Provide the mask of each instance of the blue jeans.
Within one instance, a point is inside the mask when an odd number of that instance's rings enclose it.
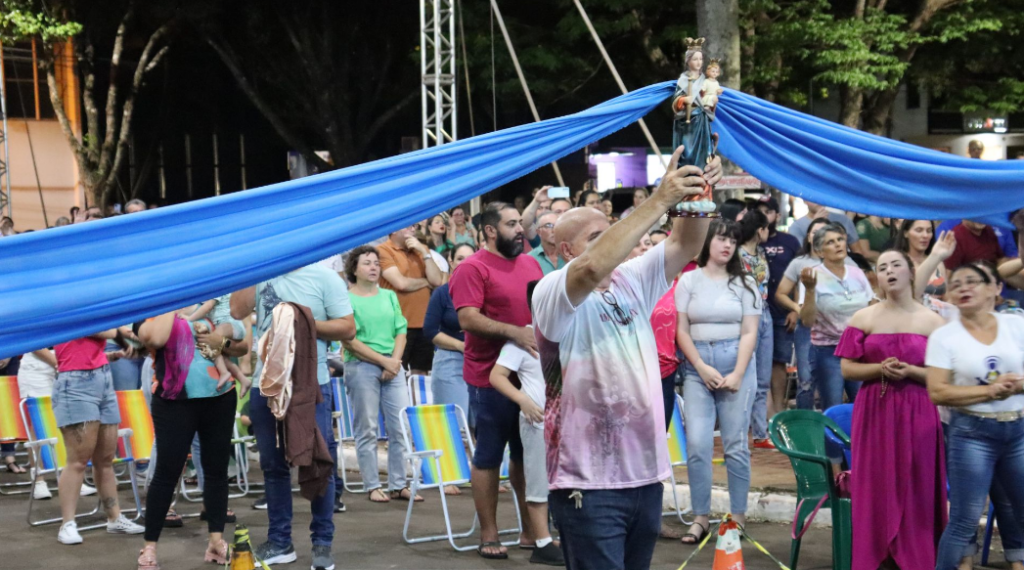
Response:
[[[797,392],[796,401],[798,409],[814,410],[815,401],[814,378],[813,372],[815,361],[810,338],[810,329],[798,322],[794,335],[794,339],[797,367]]]
[[[260,455],[260,464],[264,474],[267,511],[269,522],[268,541],[280,547],[285,547],[292,544],[292,535],[291,523],[293,518],[290,467],[285,459],[283,447],[278,447],[278,423],[269,408],[266,398],[262,396],[257,388],[253,388],[250,397],[250,416]],[[334,497],[330,492],[311,501],[312,520],[310,524],[312,544],[330,546],[334,535],[333,511]],[[324,400],[316,406],[315,421],[329,448],[333,450],[332,455],[336,453],[336,447],[331,416],[333,394],[330,383],[319,386]]]
[[[832,407],[843,403],[843,395],[844,389],[850,402],[853,403],[860,387],[860,382],[845,381],[841,371],[841,358],[835,355],[836,345],[819,346],[814,344],[812,349],[815,355],[814,378],[819,395],[822,410],[826,410]]]
[[[661,526],[663,487],[660,482],[638,488],[607,490],[583,490],[581,499],[571,498],[572,490],[550,491],[548,504],[559,529],[562,549],[568,570],[641,570],[649,568]]]
[[[751,413],[751,427],[753,438],[758,439],[768,439],[767,401],[771,387],[771,382],[774,346],[774,330],[772,318],[766,302],[759,324],[757,342],[754,355],[755,360],[751,362],[750,367],[755,369],[756,383],[756,390]]]
[[[978,522],[984,511],[986,498],[994,480],[998,481],[1012,508],[1011,512],[1018,525],[1024,526],[1024,472],[1024,420],[1004,422],[962,414],[953,411],[948,430],[948,478],[950,486],[950,507],[949,522],[939,542],[936,570],[949,570],[957,568],[961,559],[975,554],[977,550],[976,541]],[[1024,550],[1007,547],[1005,553],[1007,561],[1024,561]]]
[[[114,387],[115,391],[134,390],[140,389],[141,383],[141,376],[144,357],[125,359],[120,359],[110,363],[111,374],[113,378]],[[106,352],[118,351],[121,347],[115,342],[108,339],[105,349]]]
[[[750,453],[747,436],[756,386],[755,362],[753,358],[744,373],[741,385],[737,393],[722,389],[710,391],[689,361],[684,363],[684,415],[687,444],[687,464],[693,512],[697,515],[709,515],[711,511],[712,461],[716,417],[720,428],[725,455],[732,514],[746,514],[750,481]],[[703,362],[725,376],[735,369],[740,339],[710,342],[696,341],[695,345]]]
[[[471,428],[476,425],[474,419],[470,412],[468,388],[463,376],[464,355],[460,352],[437,348],[434,354],[431,376],[433,400],[435,404],[454,404],[460,407],[467,416],[467,420]]]
[[[375,364],[355,360],[346,363],[346,389],[348,393],[353,415],[353,429],[359,466],[365,490],[370,491],[381,487],[378,466],[378,430],[379,412],[383,411],[388,439],[388,489],[392,492],[406,487],[406,478],[404,458],[407,451],[402,429],[401,411],[409,405],[404,370],[393,379],[385,381],[381,379],[383,369]]]

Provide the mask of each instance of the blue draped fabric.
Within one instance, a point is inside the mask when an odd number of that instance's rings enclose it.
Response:
[[[110,219],[0,239],[0,359],[108,329],[221,295],[306,265],[394,231],[502,185],[636,121],[673,94],[674,81],[649,86],[573,115],[529,124],[375,162],[253,190]],[[1006,224],[1006,212],[1024,206],[1024,161],[986,162],[955,157],[851,130],[726,89],[720,100],[712,129],[721,135],[719,151],[752,174],[777,188],[829,206],[885,216],[941,219],[966,217]]]

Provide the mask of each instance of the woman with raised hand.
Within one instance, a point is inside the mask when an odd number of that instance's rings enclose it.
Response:
[[[460,206],[451,209],[449,216],[448,231],[448,240],[455,244],[467,243],[472,244],[477,240],[477,233],[472,225],[468,220],[465,210]]]
[[[406,483],[404,458],[406,450],[401,423],[401,412],[409,404],[401,358],[406,342],[407,322],[394,292],[378,286],[381,273],[378,251],[373,246],[360,246],[350,252],[346,261],[345,271],[350,285],[349,293],[356,325],[356,337],[350,341],[343,341],[345,352],[345,382],[353,413],[353,429],[356,442],[358,462],[370,502],[385,503],[393,499],[410,500],[411,492]],[[381,489],[377,459],[378,410],[383,410],[388,439],[388,473],[389,495]]]
[[[884,301],[855,312],[843,334],[834,354],[842,358],[841,367],[845,380],[863,383],[855,403],[851,436],[853,469],[852,476],[853,531],[858,544],[853,553],[853,570],[875,570],[888,561],[903,570],[930,570],[935,568],[937,540],[946,524],[946,483],[943,433],[938,411],[929,399],[926,384],[925,353],[929,336],[944,324],[944,320],[914,298],[914,265],[906,252],[888,249],[878,257],[876,269]]]
[[[947,446],[947,465],[950,489],[949,523],[939,543],[936,570],[946,570],[969,567],[974,553],[978,522],[983,513],[992,481],[999,481],[1019,525],[1024,523],[1024,445],[1024,318],[992,312],[998,292],[998,284],[988,272],[972,263],[955,269],[949,274],[947,297],[958,309],[959,317],[935,331],[929,340],[926,355],[928,391],[934,404],[951,408]],[[1007,558],[1015,569],[1022,568],[1020,552],[1007,552]]]
[[[736,521],[744,525],[750,481],[750,452],[747,439],[754,393],[757,387],[754,353],[763,302],[755,280],[745,271],[738,250],[741,228],[734,222],[718,219],[711,222],[703,248],[697,260],[698,269],[684,274],[676,287],[677,343],[686,361],[682,364],[684,400],[684,418],[687,430],[687,458],[694,516],[694,523],[682,540],[684,544],[699,544],[710,530],[712,470],[712,457],[716,419],[720,428],[728,474],[731,514]]]

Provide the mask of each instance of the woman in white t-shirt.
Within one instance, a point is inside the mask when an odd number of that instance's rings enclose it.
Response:
[[[947,467],[951,506],[948,525],[939,544],[936,569],[956,569],[976,551],[977,520],[981,517],[992,480],[1000,481],[1019,523],[1024,524],[1024,445],[1024,318],[990,312],[998,291],[996,283],[990,275],[975,265],[965,265],[949,274],[947,297],[959,309],[960,317],[935,331],[929,339],[926,356],[929,395],[935,404],[952,408],[947,441]],[[1019,560],[1012,560],[1009,551],[1006,557],[1019,567]]]
[[[725,220],[715,220],[710,225],[705,243],[697,261],[699,268],[683,275],[676,288],[677,330],[676,340],[686,360],[682,365],[685,421],[687,433],[687,461],[695,523],[682,539],[684,544],[699,544],[710,530],[712,463],[715,422],[719,421],[728,474],[731,514],[740,524],[744,524],[750,480],[750,454],[747,438],[754,396],[757,386],[754,352],[763,302],[755,281],[745,270],[737,248],[741,233],[737,223]]]

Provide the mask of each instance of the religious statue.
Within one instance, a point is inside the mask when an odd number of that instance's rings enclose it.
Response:
[[[717,134],[711,133],[711,124],[721,89],[717,80],[720,70],[718,60],[712,60],[708,67],[709,78],[703,73],[704,61],[703,52],[704,38],[686,38],[685,69],[678,81],[672,101],[675,116],[673,126],[673,149],[683,144],[684,150],[678,166],[695,165],[702,168],[714,158],[717,144]],[[712,199],[712,186],[706,185],[703,193],[676,205],[668,214],[677,217],[717,217],[716,207]]]

